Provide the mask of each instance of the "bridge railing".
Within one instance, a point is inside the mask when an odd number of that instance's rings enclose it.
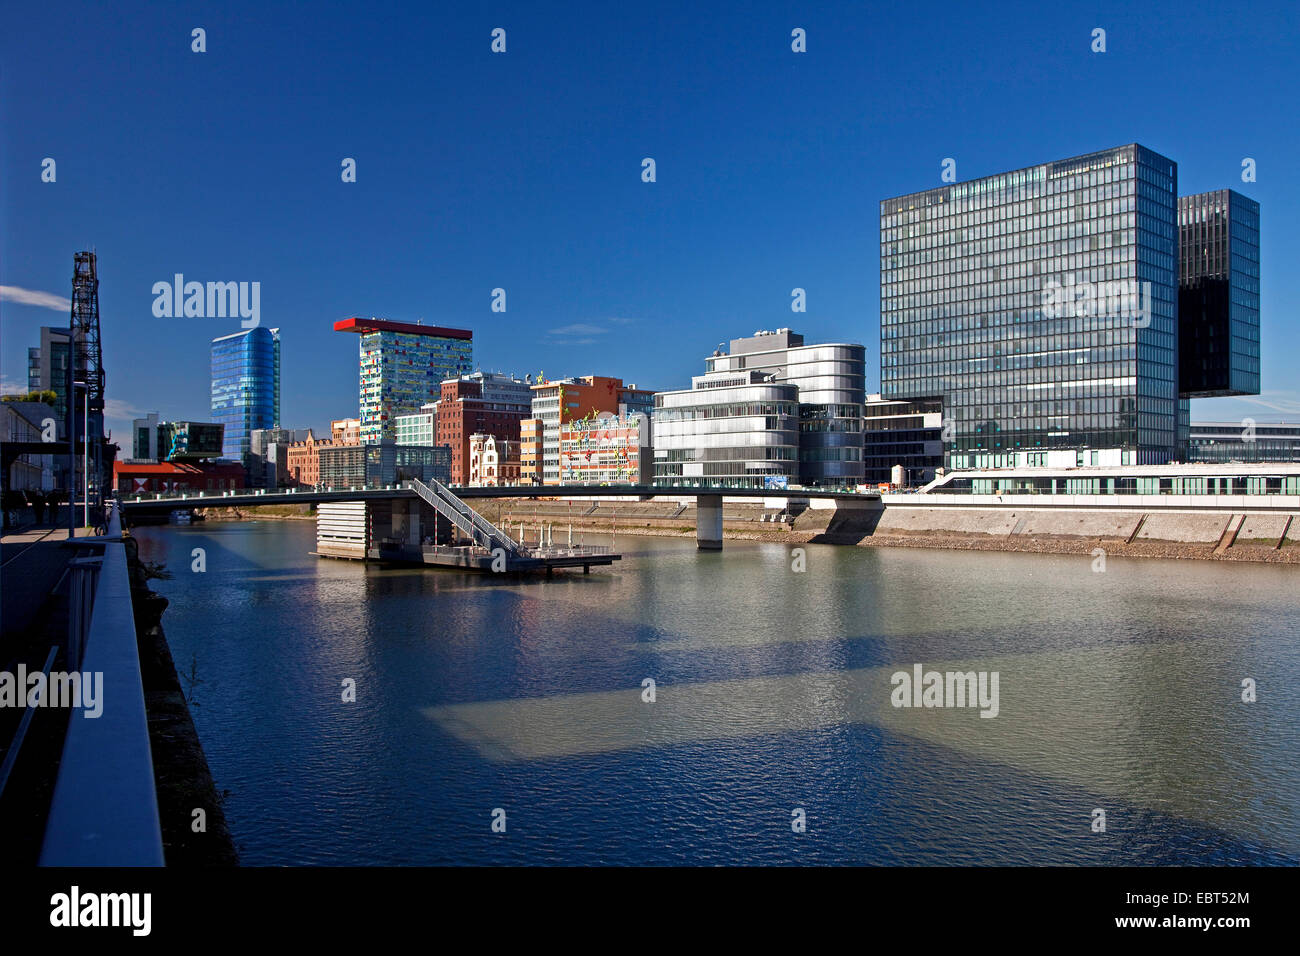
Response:
[[[39,859],[42,866],[162,866],[164,862],[160,824],[125,546],[121,543],[119,508],[115,501],[106,524],[107,536],[80,540],[104,548],[81,660],[67,666],[99,681],[101,710],[94,718],[85,709],[70,716]]]

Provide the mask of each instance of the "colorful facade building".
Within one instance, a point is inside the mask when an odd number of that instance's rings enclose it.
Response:
[[[359,359],[360,379],[359,398],[360,440],[363,445],[396,438],[396,419],[398,415],[413,413],[440,397],[441,382],[472,371],[472,331],[374,319],[351,318],[334,323],[334,330],[360,334]]]
[[[651,441],[651,418],[643,413],[619,416],[604,412],[560,425],[560,479],[562,484],[630,484],[634,485],[651,484],[653,479],[653,449]]]
[[[500,487],[520,484],[520,441],[503,439],[491,434],[477,433],[470,437],[467,485],[474,487]]]
[[[654,407],[654,391],[641,389],[634,384],[624,385],[621,379],[601,376],[586,376],[555,381],[543,381],[539,372],[539,383],[532,386],[532,417],[541,421],[541,437],[540,470],[543,485],[560,485],[560,428],[562,424],[603,412],[620,415],[620,406],[625,406],[624,414],[640,412],[650,416]]]

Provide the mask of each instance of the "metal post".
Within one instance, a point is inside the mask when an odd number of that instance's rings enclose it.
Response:
[[[83,479],[84,483],[83,498],[83,505],[84,527],[89,527],[90,523],[89,516],[89,462],[88,449],[89,427],[88,411],[89,403],[89,387],[83,387],[84,404],[83,425]]]

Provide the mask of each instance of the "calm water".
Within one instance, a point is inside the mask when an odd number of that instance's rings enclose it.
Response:
[[[1102,574],[1084,557],[806,546],[807,572],[794,573],[787,547],[728,541],[724,554],[698,554],[692,540],[619,536],[624,560],[612,570],[515,583],[425,570],[385,570],[313,557],[313,522],[256,522],[139,529],[142,558],[166,562],[176,577],[154,586],[173,601],[163,621],[180,671],[197,659],[196,722],[246,864],[646,863],[1099,864],[1297,863],[1300,859],[1300,692],[1300,568],[1111,559]],[[890,675],[918,663],[940,670],[999,672],[999,715],[985,720],[976,709],[893,708]],[[206,549],[207,573],[191,573],[191,548]],[[1258,681],[1258,702],[1241,703],[1242,679]],[[357,681],[357,702],[341,702],[343,679]],[[495,808],[506,810],[507,833],[490,830]],[[1094,808],[1106,810],[1106,832],[1091,832]],[[792,833],[793,809],[806,812],[807,832]],[[645,677],[657,682],[655,703],[641,701]]]

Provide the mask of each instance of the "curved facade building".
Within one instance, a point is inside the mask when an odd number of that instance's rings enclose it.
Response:
[[[771,332],[763,331],[747,338],[731,340],[729,354],[716,353],[705,360],[709,372],[756,371],[774,376],[777,382],[794,385],[798,388],[799,420],[799,482],[806,485],[837,486],[853,485],[864,481],[863,433],[866,351],[864,345],[844,343],[803,345],[803,336],[784,328]]]
[[[253,430],[276,428],[280,423],[280,345],[279,330],[261,326],[212,339],[211,358],[211,412],[213,421],[224,428],[222,456],[248,464],[252,453],[251,440]]]
[[[782,488],[799,481],[800,428],[798,387],[773,381],[770,374],[755,371],[723,372],[693,377],[691,389],[656,393],[654,416],[654,484],[680,486],[705,484],[733,488]]]

